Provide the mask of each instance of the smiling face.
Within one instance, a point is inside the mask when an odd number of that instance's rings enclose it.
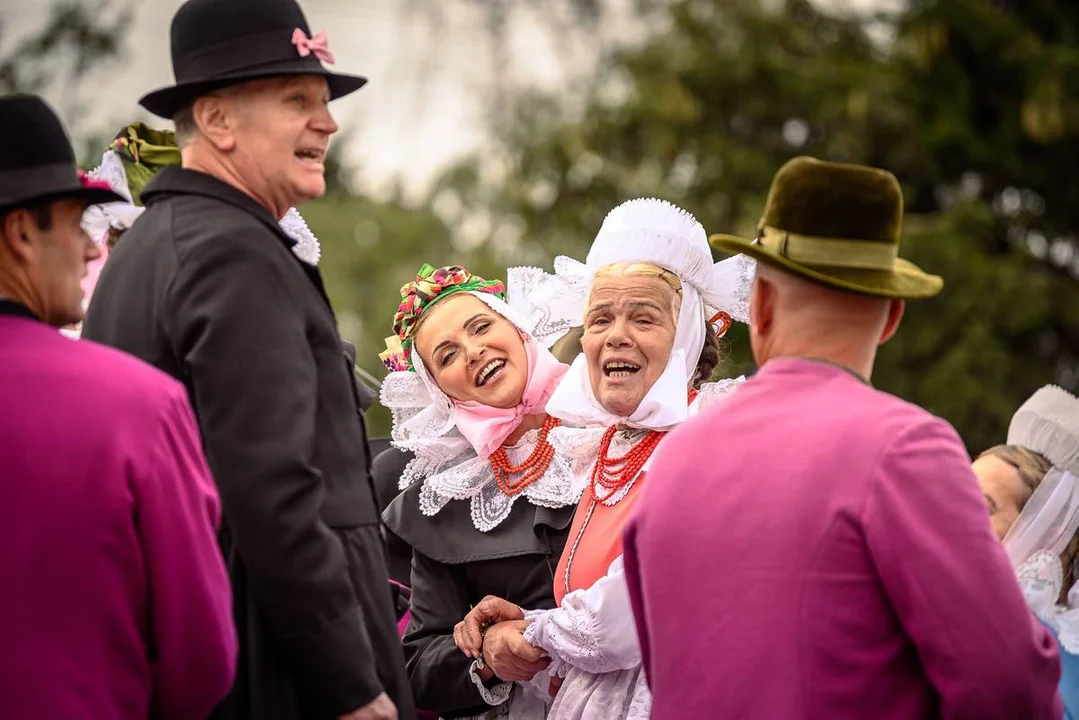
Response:
[[[426,368],[441,390],[452,399],[463,402],[470,401],[497,408],[511,408],[520,404],[527,383],[528,363],[522,334],[511,322],[495,312],[480,299],[468,293],[461,292],[440,301],[427,310],[414,335],[414,344]]]
[[[317,198],[325,192],[324,164],[331,135],[339,129],[329,111],[330,93],[325,79],[318,76],[296,76],[253,81],[225,91],[231,122],[231,159],[244,184],[274,208],[295,206],[306,200]]]
[[[588,366],[590,383],[597,400],[608,412],[621,416],[630,416],[663,372],[671,355],[676,329],[679,296],[671,285],[657,274],[630,273],[619,275],[598,275],[592,286],[581,342]]]

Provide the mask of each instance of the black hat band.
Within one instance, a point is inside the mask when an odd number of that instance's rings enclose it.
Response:
[[[196,82],[218,79],[226,79],[231,75],[272,68],[287,63],[294,66],[309,65],[313,74],[323,74],[325,70],[314,54],[301,58],[297,46],[292,43],[291,36],[293,31],[280,30],[246,36],[201,49],[196,52],[176,57],[173,62],[177,84]]]
[[[45,194],[49,192],[75,190],[81,187],[75,167],[73,163],[56,163],[31,167],[0,170],[0,203],[9,198],[24,197],[29,189],[33,189],[34,194]]]

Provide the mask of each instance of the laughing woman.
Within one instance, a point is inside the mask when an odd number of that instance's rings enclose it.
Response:
[[[456,649],[453,628],[484,595],[500,595],[528,607],[554,608],[553,574],[567,537],[567,529],[587,478],[587,468],[574,466],[551,447],[547,436],[559,423],[543,410],[567,368],[546,350],[558,335],[542,335],[530,324],[528,307],[517,311],[504,301],[503,283],[480,278],[457,266],[436,269],[425,264],[413,281],[404,286],[387,352],[380,356],[392,371],[382,386],[382,402],[393,411],[393,454],[413,453],[399,480],[402,491],[383,516],[391,532],[412,547],[412,615],[402,640],[417,706],[446,718],[484,717],[544,718],[549,699],[507,682]],[[538,650],[524,664],[534,671],[545,665]],[[380,467],[400,467],[402,459],[378,458]]]
[[[714,265],[703,228],[689,213],[662,201],[647,199],[627,202],[608,214],[583,266],[575,274],[564,262],[547,288],[538,285],[533,296],[539,304],[550,303],[540,315],[557,318],[575,304],[578,318],[584,316],[583,349],[547,406],[549,413],[583,429],[557,428],[550,436],[555,448],[590,468],[590,484],[578,506],[555,577],[556,609],[524,611],[528,606],[498,598],[486,598],[465,618],[457,633],[459,648],[467,655],[480,655],[497,674],[520,681],[537,680],[555,696],[548,718],[583,720],[642,720],[649,717],[651,700],[641,668],[641,658],[622,563],[622,529],[645,484],[652,453],[668,431],[733,388],[737,381],[708,382],[719,360],[718,338],[734,318],[746,322],[753,264],[739,257]],[[521,667],[520,640],[545,654],[551,664],[543,674]],[[718,331],[710,322],[722,319]]]

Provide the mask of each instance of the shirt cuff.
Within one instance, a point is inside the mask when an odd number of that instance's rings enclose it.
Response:
[[[468,673],[470,678],[477,688],[483,700],[490,706],[497,706],[506,702],[509,698],[513,688],[513,683],[507,682],[501,682],[489,688],[484,683],[479,677],[477,672],[483,668],[479,660],[475,660],[470,664]]]

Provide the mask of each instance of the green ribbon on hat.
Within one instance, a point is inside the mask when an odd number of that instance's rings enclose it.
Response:
[[[181,162],[181,155],[174,131],[153,129],[140,122],[135,122],[122,129],[110,144],[108,149],[115,151],[123,164],[129,190],[136,205],[142,206],[141,193],[146,184],[163,168],[172,165],[179,166]]]

